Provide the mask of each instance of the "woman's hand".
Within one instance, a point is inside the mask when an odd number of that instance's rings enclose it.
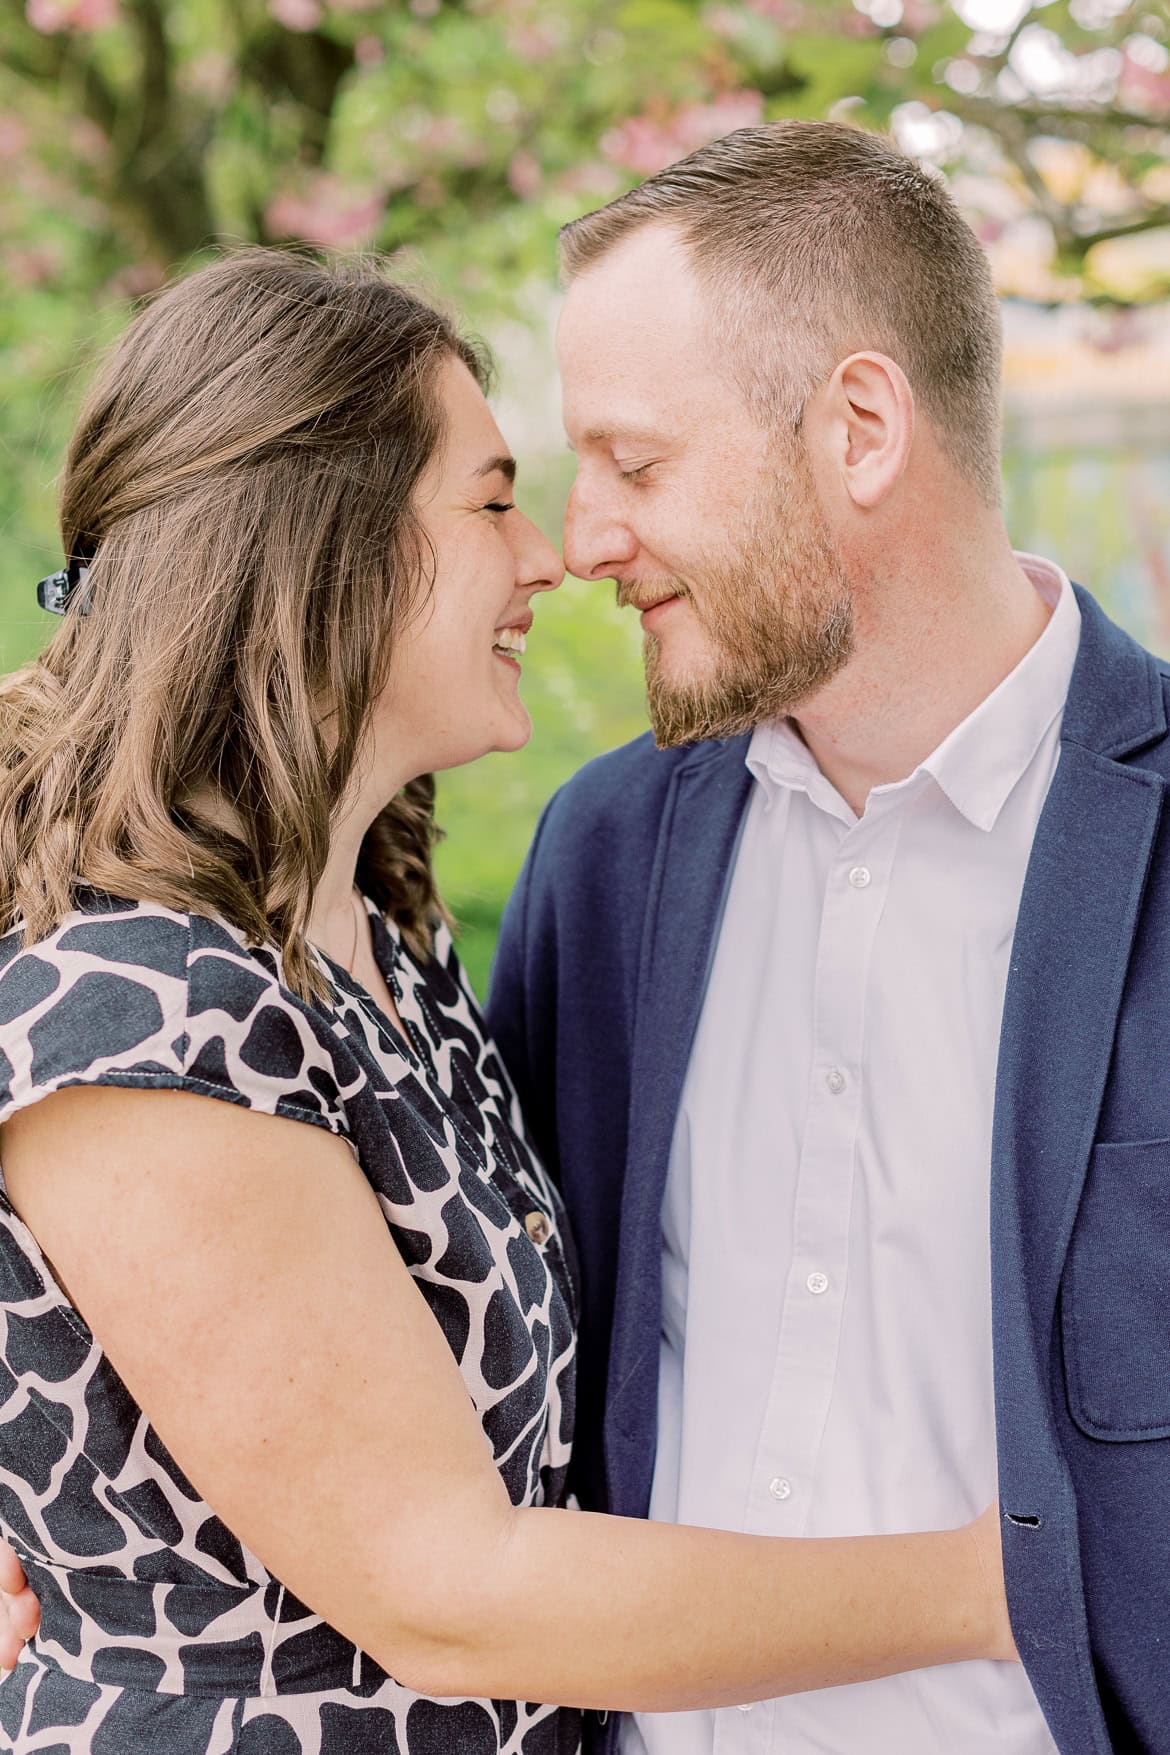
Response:
[[[0,1539],[0,1668],[6,1671],[15,1666],[25,1643],[35,1632],[39,1623],[39,1604],[33,1592],[28,1586],[17,1555],[7,1543]]]
[[[987,1655],[1003,1661],[1020,1661],[1011,1628],[1008,1614],[1002,1556],[1001,1521],[998,1503],[993,1502],[978,1519],[968,1527],[976,1548],[980,1569],[987,1583],[989,1607],[993,1632],[991,1649]]]

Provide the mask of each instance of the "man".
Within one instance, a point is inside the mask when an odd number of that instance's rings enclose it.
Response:
[[[592,763],[552,800],[507,913],[493,980],[489,1020],[575,1223],[584,1303],[578,1491],[593,1507],[778,1535],[877,1532],[956,1525],[999,1494],[1012,1617],[1024,1666],[968,1664],[727,1711],[626,1719],[599,1734],[620,1755],[1028,1755],[1170,1750],[1170,1094],[1163,1047],[1170,1010],[1170,875],[1164,814],[1167,670],[1121,634],[1052,562],[1012,554],[999,511],[1000,325],[985,258],[939,182],[878,138],[824,123],[745,129],[696,153],[563,233],[567,297],[559,332],[567,432],[579,458],[565,535],[567,564],[582,578],[616,578],[620,602],[642,612],[653,736]]]

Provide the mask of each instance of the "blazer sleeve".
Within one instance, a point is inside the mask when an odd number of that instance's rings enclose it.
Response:
[[[555,1179],[558,1173],[555,1074],[556,1061],[557,975],[555,901],[550,840],[546,833],[555,798],[541,814],[530,849],[503,914],[485,1007],[486,1024],[515,1087],[526,1122],[542,1160]]]

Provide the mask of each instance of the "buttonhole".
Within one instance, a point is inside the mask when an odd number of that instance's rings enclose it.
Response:
[[[1016,1525],[1029,1528],[1041,1528],[1041,1518],[1036,1515],[1017,1514],[1004,1512],[1006,1519]]]

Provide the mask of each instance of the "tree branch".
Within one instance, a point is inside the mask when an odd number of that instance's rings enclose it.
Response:
[[[139,84],[140,108],[140,143],[145,145],[156,140],[167,131],[172,91],[171,58],[164,17],[157,0],[124,0],[131,25],[138,43],[141,68]]]
[[[351,50],[318,31],[292,32],[270,25],[245,42],[239,63],[241,78],[255,87],[262,102],[271,101],[272,90],[283,88],[296,104],[302,127],[301,161],[317,166],[324,158],[339,85],[354,63]]]
[[[1076,233],[1065,244],[1065,255],[1071,254],[1077,260],[1083,259],[1089,250],[1099,244],[1138,235],[1154,230],[1170,227],[1170,205],[1165,204],[1150,209],[1144,214],[1128,222],[1094,230],[1090,233]]]

